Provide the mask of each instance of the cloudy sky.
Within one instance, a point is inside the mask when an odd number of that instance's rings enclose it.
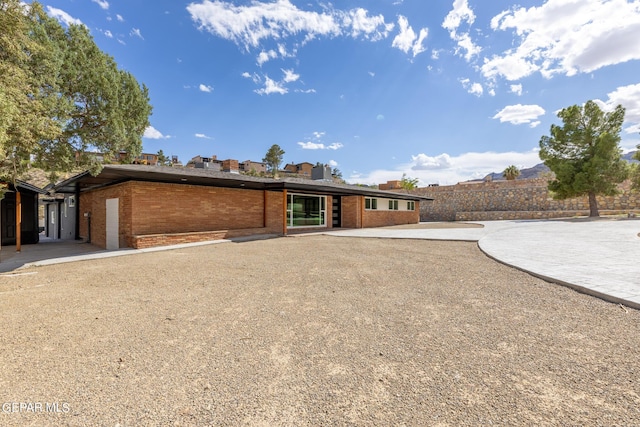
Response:
[[[272,143],[285,149],[285,163],[322,162],[339,168],[349,183],[380,183],[407,175],[423,184],[450,184],[502,171],[507,166],[529,167],[539,163],[538,142],[558,120],[556,114],[562,108],[594,99],[607,109],[621,104],[627,109],[621,147],[627,152],[640,142],[640,0],[435,0],[346,0],[335,2],[308,0],[243,1],[170,1],[44,0],[46,11],[64,23],[86,24],[101,49],[148,87],[154,109],[144,140],[144,151],[177,155],[184,162],[197,155],[260,161]]]

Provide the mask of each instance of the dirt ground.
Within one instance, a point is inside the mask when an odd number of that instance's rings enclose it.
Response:
[[[0,426],[50,425],[319,426],[597,425],[640,425],[640,312],[609,303],[546,282],[488,259],[473,243],[346,238],[317,235],[205,246],[20,270],[20,275],[0,275]]]

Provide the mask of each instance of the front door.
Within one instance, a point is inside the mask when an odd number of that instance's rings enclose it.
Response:
[[[332,199],[333,200],[332,205],[332,224],[333,228],[340,228],[341,226],[341,197],[339,196],[333,196]]]

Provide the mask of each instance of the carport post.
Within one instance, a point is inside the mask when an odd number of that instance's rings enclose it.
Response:
[[[287,236],[287,201],[288,197],[286,188],[283,191],[283,235]]]
[[[16,252],[21,252],[21,195],[16,186],[16,243]]]

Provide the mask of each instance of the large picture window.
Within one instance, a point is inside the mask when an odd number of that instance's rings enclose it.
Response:
[[[287,227],[326,227],[326,196],[289,194],[287,204]]]

